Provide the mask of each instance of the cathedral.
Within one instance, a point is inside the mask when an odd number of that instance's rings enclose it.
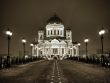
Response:
[[[72,39],[72,32],[70,28],[67,28],[66,31],[62,21],[57,15],[53,15],[47,22],[47,24],[45,28],[45,31],[44,29],[40,29],[38,32],[38,35],[37,40],[34,41],[34,45],[32,49],[32,56],[42,57],[43,58],[49,60],[57,59],[60,60],[70,57],[77,56],[79,56],[79,48],[77,42],[73,42]]]

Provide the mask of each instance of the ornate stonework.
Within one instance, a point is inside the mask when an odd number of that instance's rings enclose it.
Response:
[[[38,38],[37,42],[39,42],[35,44],[33,48],[32,53],[33,56],[42,57],[49,60],[56,59],[62,60],[63,59],[69,57],[75,56],[79,56],[79,51],[77,43],[73,43],[72,40],[72,33],[71,29],[64,30],[64,26],[61,19],[56,15],[52,16],[47,22],[48,22],[46,26],[46,30],[40,29],[38,32]],[[66,36],[65,34],[66,32]]]

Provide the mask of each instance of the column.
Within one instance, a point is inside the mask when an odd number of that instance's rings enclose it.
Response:
[[[59,36],[60,34],[60,29],[59,31]]]
[[[44,54],[47,58],[46,53],[46,48],[44,48]]]
[[[37,46],[37,57],[39,57],[39,48]]]
[[[34,54],[34,45],[32,48],[32,57]]]
[[[60,30],[60,35],[62,35],[62,30]]]
[[[43,47],[43,57],[44,55],[44,45]]]
[[[72,48],[72,58],[73,56],[73,46]]]
[[[56,28],[56,35],[58,35],[58,30]]]
[[[72,48],[71,50],[71,57],[72,55]]]
[[[47,29],[46,34],[48,37],[48,31]]]
[[[69,58],[71,54],[71,52],[70,47],[69,49]]]
[[[79,48],[78,45],[76,51],[77,49],[77,56],[79,56]]]
[[[48,44],[49,48],[49,57],[51,55],[50,46]]]
[[[64,36],[64,30],[62,30],[62,36]]]
[[[54,30],[52,30],[52,35],[54,35]]]
[[[61,37],[62,35],[62,29],[61,31]]]
[[[51,56],[52,54],[52,48],[50,50],[51,52]]]
[[[49,34],[51,35],[51,30],[49,30]]]
[[[49,35],[49,29],[48,31],[48,37]]]
[[[73,50],[73,56],[75,56],[74,51],[74,47]]]

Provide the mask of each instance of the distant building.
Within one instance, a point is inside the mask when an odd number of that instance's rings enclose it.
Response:
[[[79,56],[79,51],[78,47],[77,42],[72,42],[72,32],[70,28],[69,28],[65,30],[64,28],[65,28],[61,19],[56,15],[53,16],[47,21],[46,30],[40,29],[38,32],[38,40],[35,40],[34,45],[32,52],[32,55],[35,56],[39,56],[49,60],[56,59],[62,60],[63,59],[69,57],[75,56]]]

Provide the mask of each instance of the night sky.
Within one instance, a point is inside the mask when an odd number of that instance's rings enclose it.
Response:
[[[83,42],[84,38],[86,37],[90,38],[90,43],[89,41],[88,47],[89,53],[95,53],[96,49],[101,49],[100,38],[98,35],[98,31],[101,29],[101,25],[104,25],[104,27],[107,31],[107,32],[104,37],[104,49],[110,49],[109,45],[110,43],[110,4],[109,0],[0,0],[0,54],[6,54],[7,52],[7,39],[4,33],[8,26],[13,31],[13,35],[11,43],[11,54],[14,55],[20,55],[18,54],[22,51],[22,47],[21,38],[24,37],[27,39],[27,50],[31,50],[30,49],[29,45],[32,41],[34,37],[37,37],[37,32],[40,27],[44,28],[44,30],[48,19],[55,13],[62,19],[65,26],[65,28],[69,27],[72,29],[73,35],[73,41],[76,41],[81,42],[81,50],[85,50],[85,45]]]

